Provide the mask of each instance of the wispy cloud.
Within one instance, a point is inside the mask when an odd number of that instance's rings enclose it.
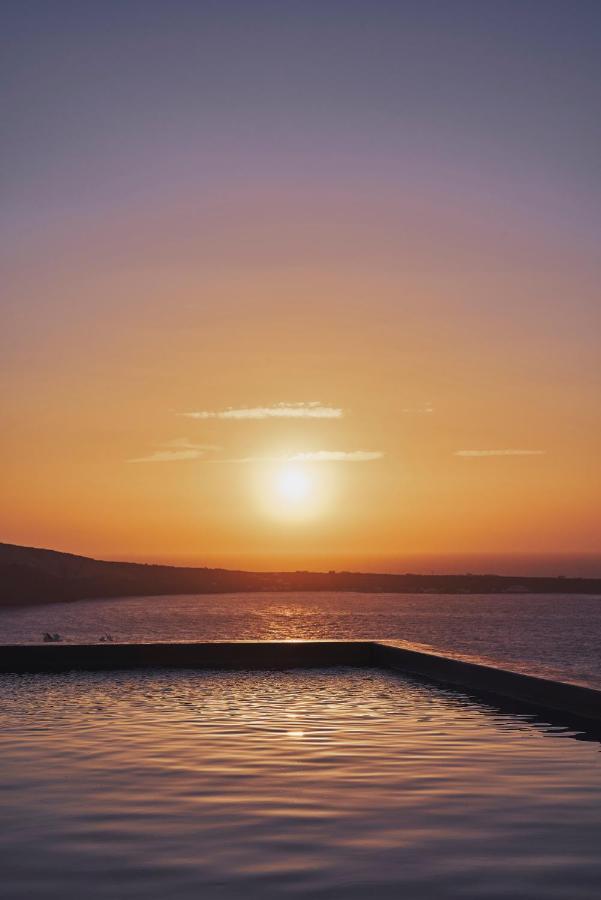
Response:
[[[461,450],[455,451],[455,455],[463,457],[497,457],[520,456],[538,456],[545,455],[546,450],[524,449],[477,449],[475,450]]]
[[[287,458],[287,461],[294,462],[328,462],[332,461],[351,462],[366,462],[376,460],[382,458],[384,454],[380,451],[367,451],[363,450],[347,451],[332,451],[322,450],[313,452],[297,453]]]
[[[146,456],[131,459],[127,462],[138,463],[159,463],[198,459],[204,457],[204,451],[191,450],[158,450]]]
[[[127,462],[138,463],[160,463],[202,459],[208,454],[207,453],[220,449],[216,446],[193,443],[184,438],[181,438],[160,444],[158,449],[145,456],[131,459]]]
[[[218,411],[204,410],[187,412],[180,414],[188,418],[204,420],[211,419],[238,420],[262,420],[276,418],[303,418],[326,419],[337,419],[343,416],[345,412],[341,408],[323,405],[318,401],[291,403],[279,403],[269,406],[247,407],[236,408],[230,407]]]
[[[282,463],[294,462],[298,463],[309,462],[368,462],[382,458],[384,454],[380,451],[367,451],[363,450],[347,451],[323,451],[301,452],[289,455],[268,457],[264,456],[255,456],[222,460],[226,462],[243,463],[261,463],[265,462]]]
[[[401,408],[400,412],[404,414],[430,414],[434,412],[434,407],[430,404],[426,404],[418,407],[409,407]]]

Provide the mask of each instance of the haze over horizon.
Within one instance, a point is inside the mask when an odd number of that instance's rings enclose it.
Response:
[[[601,552],[600,304],[601,6],[592,2],[406,2],[193,2],[9,3],[3,5],[3,201],[1,213],[3,421],[0,540],[103,558],[259,569],[306,568],[406,571],[422,559],[425,570],[600,575]]]

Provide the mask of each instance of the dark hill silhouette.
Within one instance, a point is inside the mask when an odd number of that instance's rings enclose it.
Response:
[[[522,592],[529,593],[601,593],[601,578],[533,577],[464,574],[458,575],[383,574],[346,572],[255,572],[103,561],[50,550],[0,544],[0,606],[39,604],[105,597],[144,595],[245,592],[256,591],[329,591],[400,592],[481,593]]]

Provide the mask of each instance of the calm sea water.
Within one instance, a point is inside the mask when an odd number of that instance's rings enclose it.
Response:
[[[94,641],[109,632],[116,641],[350,638],[381,638],[406,640],[474,659],[495,662],[514,669],[601,688],[601,597],[570,595],[445,595],[329,593],[250,594],[168,596],[86,601],[0,611],[0,643],[41,641],[44,631],[58,632],[66,641]]]
[[[507,715],[452,691],[369,669],[277,673],[125,672],[0,678],[0,865],[3,898],[10,900],[187,900],[193,898],[366,898],[477,898],[481,900],[594,900],[601,882],[601,755],[598,743],[524,716]]]

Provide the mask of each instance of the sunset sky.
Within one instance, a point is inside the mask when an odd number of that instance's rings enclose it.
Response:
[[[3,6],[0,81],[2,86],[1,333],[3,436],[0,453],[2,492],[0,540],[109,558],[260,568],[500,568],[601,573],[583,557],[601,552],[600,475],[601,4],[584,0],[454,0],[277,0],[46,2],[8,0]]]

